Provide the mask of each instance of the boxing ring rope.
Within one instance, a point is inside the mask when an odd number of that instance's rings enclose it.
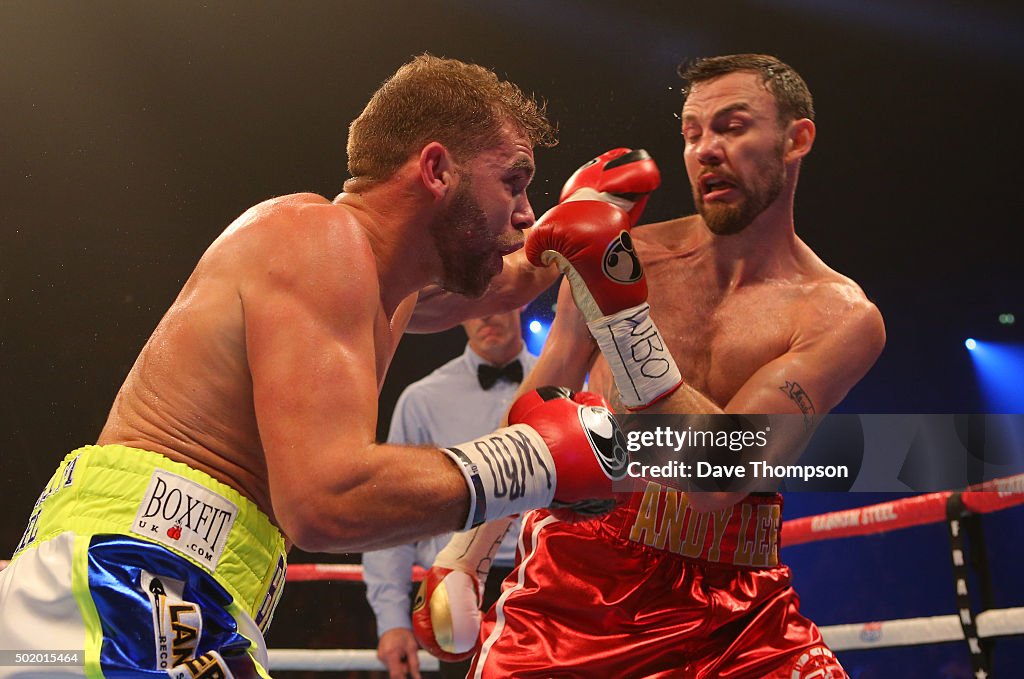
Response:
[[[304,649],[269,649],[270,670],[275,671],[386,671],[385,665],[378,660],[375,650],[334,649],[309,650]],[[421,672],[435,672],[439,670],[439,661],[424,650],[417,653]]]
[[[947,517],[947,503],[954,494],[951,490],[925,494],[850,510],[840,511],[786,521],[784,527],[785,546],[832,539],[875,534],[944,521]],[[1024,504],[1024,474],[988,481],[958,493],[970,514],[984,514]]]
[[[287,567],[286,582],[299,581],[339,581],[362,582],[363,578],[362,571],[362,566],[353,564],[292,564]],[[412,572],[412,582],[419,582],[424,578],[426,570],[419,566],[414,566]]]
[[[984,483],[961,492],[935,492],[857,508],[801,518],[785,522],[783,533],[785,546],[836,539],[885,533],[921,525],[950,522],[956,538],[959,519],[990,513],[1024,504],[1024,474]],[[965,619],[962,611],[958,614],[825,626],[819,628],[826,642],[835,651],[854,650],[936,643],[965,640]],[[298,670],[315,671],[368,671],[385,669],[372,649],[270,649],[270,669],[278,671]],[[982,611],[969,621],[978,639],[1024,634],[1024,606]],[[287,569],[287,582],[326,581],[362,582],[362,567],[354,564],[292,564]],[[423,650],[418,654],[422,671],[435,671],[439,662]],[[413,582],[422,580],[425,570],[417,566],[412,573]],[[953,500],[957,509],[951,515],[950,508]],[[0,571],[9,563],[0,560]],[[958,565],[954,546],[954,569]]]

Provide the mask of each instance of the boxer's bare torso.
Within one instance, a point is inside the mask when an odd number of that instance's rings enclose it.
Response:
[[[296,194],[266,201],[243,214],[212,244],[143,349],[118,394],[98,443],[118,443],[154,451],[203,471],[241,491],[274,519],[263,438],[290,435],[296,444],[316,437],[313,431],[290,430],[287,421],[280,430],[261,431],[256,412],[258,404],[270,420],[279,406],[285,410],[295,407],[295,399],[332,399],[337,386],[328,382],[345,378],[327,360],[372,370],[378,391],[408,319],[413,301],[383,298],[372,246],[350,209],[313,194]],[[346,405],[338,402],[332,416],[352,427],[366,427]],[[312,370],[297,368],[291,377],[280,373],[307,359],[321,363]],[[324,354],[322,342],[333,334],[333,355]],[[279,373],[263,381],[253,378],[256,371]],[[363,394],[376,407],[377,392]],[[355,334],[365,335],[352,343],[344,341]],[[361,388],[354,380],[344,390]]]

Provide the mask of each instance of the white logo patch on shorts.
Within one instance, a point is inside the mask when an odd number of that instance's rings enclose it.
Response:
[[[165,470],[157,469],[153,473],[148,487],[131,528],[131,532],[157,542],[194,559],[214,572],[223,553],[228,536],[239,510],[236,505],[208,488]]]

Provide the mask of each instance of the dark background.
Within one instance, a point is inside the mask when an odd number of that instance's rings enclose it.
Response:
[[[819,137],[802,174],[796,209],[798,234],[834,268],[856,279],[885,314],[889,343],[879,362],[841,407],[844,412],[985,412],[985,402],[963,341],[966,337],[1019,343],[1024,340],[1020,88],[1024,81],[1024,22],[1018,2],[787,0],[719,3],[574,1],[296,2],[58,2],[34,0],[0,2],[0,503],[0,554],[12,550],[39,490],[64,452],[95,439],[114,395],[142,345],[209,242],[244,209],[270,196],[300,191],[338,194],[345,176],[345,129],[383,79],[408,58],[424,51],[481,63],[546,99],[562,133],[559,147],[538,152],[538,174],[530,194],[538,214],[552,205],[565,178],[584,160],[612,146],[646,147],[659,162],[665,181],[646,211],[651,222],[693,211],[681,159],[677,63],[688,57],[735,52],[770,52],[798,68],[815,94]],[[808,613],[822,624],[952,612],[945,538],[939,535],[915,536],[936,552],[899,580],[888,578],[906,535],[887,544],[860,538],[828,547],[827,569],[800,546],[790,554]],[[271,646],[369,647],[375,643],[360,585],[292,585],[269,638]],[[962,644],[843,656],[854,677],[960,677],[966,669]],[[381,431],[401,388],[462,350],[463,335],[459,330],[403,342],[381,399]],[[843,576],[845,589],[901,602],[923,579],[918,569],[935,577],[936,587],[892,611],[865,598],[839,607],[828,583]],[[787,515],[807,514],[874,498],[793,493]],[[993,553],[1021,539],[1019,509],[999,515]],[[1022,605],[1021,588],[1006,573],[1003,605]],[[852,553],[881,552],[873,565],[849,565]],[[1016,312],[1016,326],[999,325],[997,314]],[[550,294],[530,310],[549,314]],[[1024,655],[1011,643],[1002,658]]]

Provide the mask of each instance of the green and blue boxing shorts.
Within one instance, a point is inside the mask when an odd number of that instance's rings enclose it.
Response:
[[[9,662],[0,667],[0,678],[79,676],[94,677],[173,677],[177,679],[244,679],[268,676],[264,634],[283,589],[287,562],[283,535],[255,505],[232,488],[202,472],[149,451],[110,445],[84,447],[66,456],[34,506],[26,531],[8,567],[0,572],[0,650],[18,651],[25,660],[53,658],[46,653],[60,650],[59,663],[43,667]]]

